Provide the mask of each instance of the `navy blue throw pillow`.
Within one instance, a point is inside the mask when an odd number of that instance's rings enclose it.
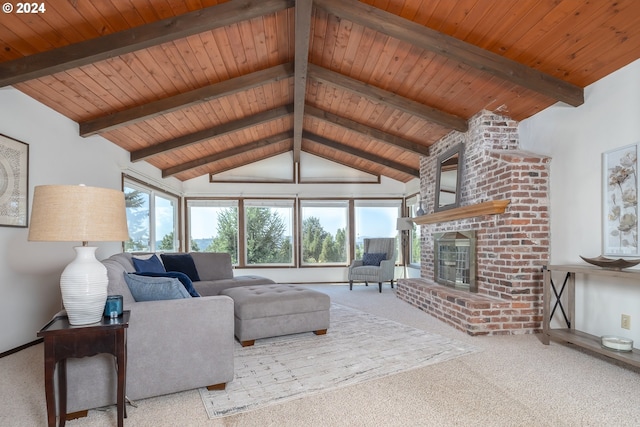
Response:
[[[199,293],[195,289],[191,280],[186,274],[179,272],[171,271],[159,273],[157,272],[139,272],[135,274],[142,276],[157,277],[162,277],[177,278],[182,284],[188,292],[192,297],[200,297]]]
[[[158,273],[165,272],[165,268],[159,258],[154,254],[150,257],[145,259],[145,258],[132,257],[132,261],[136,272],[156,272]]]
[[[385,260],[386,258],[386,253],[364,253],[363,256],[363,265],[366,266],[380,266],[381,261]]]
[[[193,281],[200,281],[200,279],[192,257],[190,254],[161,254],[162,261],[164,265],[166,271],[172,271],[181,272],[185,274]]]

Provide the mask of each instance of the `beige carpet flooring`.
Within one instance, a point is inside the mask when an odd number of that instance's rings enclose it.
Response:
[[[640,371],[618,365],[609,359],[586,353],[569,345],[554,343],[545,347],[536,336],[470,337],[445,325],[426,314],[398,300],[387,285],[380,295],[375,287],[355,286],[350,293],[347,285],[313,285],[312,288],[329,294],[333,302],[365,311],[417,328],[469,343],[480,348],[480,352],[453,360],[348,387],[221,419],[209,420],[197,390],[138,401],[138,408],[129,407],[124,426],[444,426],[640,426]],[[0,426],[46,426],[46,414],[43,384],[43,357],[42,344],[0,359]],[[115,408],[102,411],[91,410],[88,417],[68,422],[67,426],[115,426]]]

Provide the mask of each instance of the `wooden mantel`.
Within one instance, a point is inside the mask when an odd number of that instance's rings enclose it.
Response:
[[[410,220],[420,225],[438,223],[486,215],[501,214],[505,212],[507,206],[510,202],[510,200],[506,199],[504,200],[496,200],[446,210],[413,218]]]

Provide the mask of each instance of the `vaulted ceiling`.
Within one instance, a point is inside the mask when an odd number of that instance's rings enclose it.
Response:
[[[145,161],[161,169],[163,175],[185,180],[208,174],[215,174],[289,152],[297,164],[303,151],[364,172],[406,182],[419,175],[419,157],[429,153],[429,146],[453,130],[465,131],[469,117],[486,108],[520,121],[560,101],[576,108],[584,102],[583,88],[640,57],[640,2],[636,0],[295,0],[179,0],[60,0],[42,3],[45,9],[29,14],[8,13],[0,18],[0,87],[11,85],[78,123],[81,136],[100,135],[130,152],[132,162]]]

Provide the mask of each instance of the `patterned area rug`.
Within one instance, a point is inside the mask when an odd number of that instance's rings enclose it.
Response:
[[[332,304],[330,327],[326,335],[319,336],[309,333],[257,340],[254,346],[243,348],[236,342],[235,355],[235,379],[228,384],[225,391],[208,391],[205,387],[199,390],[209,418],[213,419],[245,412],[278,403],[366,381],[441,362],[478,351],[475,347],[337,304]]]

